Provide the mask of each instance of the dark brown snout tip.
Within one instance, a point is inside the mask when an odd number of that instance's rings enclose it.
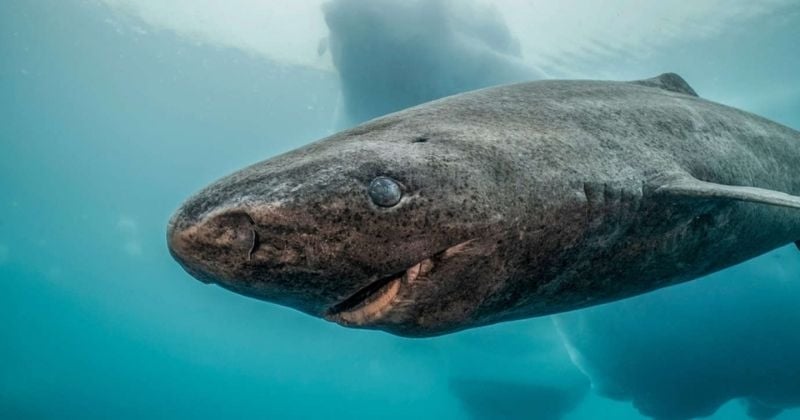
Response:
[[[176,217],[173,217],[168,224],[167,233],[167,246],[171,255],[188,274],[204,283],[208,284],[214,281],[201,270],[196,269],[196,263],[192,264],[192,250],[194,247],[192,241],[192,236],[187,228],[176,222]]]
[[[211,214],[195,222],[188,222],[179,211],[170,221],[167,228],[167,245],[170,253],[177,262],[192,276],[205,283],[215,282],[218,277],[230,274],[233,269],[244,261],[248,260],[258,240],[252,219],[246,213],[240,212]]]

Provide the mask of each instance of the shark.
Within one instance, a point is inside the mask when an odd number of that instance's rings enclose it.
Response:
[[[451,96],[392,113],[248,167],[216,181],[185,201],[168,223],[167,242],[171,254],[191,276],[247,296],[283,305],[349,327],[375,329],[406,337],[429,337],[506,321],[542,316],[606,303],[696,279],[793,242],[800,246],[800,132],[758,116],[701,98],[685,80],[672,72],[639,81],[545,80],[487,88]]]

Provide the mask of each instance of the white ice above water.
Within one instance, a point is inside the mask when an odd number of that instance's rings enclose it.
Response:
[[[521,44],[523,55],[528,62],[549,71],[554,77],[582,77],[573,70],[575,62],[622,56],[643,59],[660,47],[713,36],[738,23],[761,16],[792,4],[792,0],[769,0],[757,2],[742,0],[710,0],[691,2],[680,0],[666,0],[655,2],[642,2],[631,0],[604,2],[585,0],[542,1],[502,0],[482,2],[492,4],[501,12]],[[329,55],[318,55],[320,40],[328,35],[320,8],[324,1],[238,0],[98,0],[125,14],[133,15],[156,27],[173,31],[198,42],[236,48],[271,58],[280,62],[332,69]]]

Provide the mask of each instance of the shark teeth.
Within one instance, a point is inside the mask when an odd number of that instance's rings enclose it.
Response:
[[[430,259],[425,259],[400,273],[377,280],[355,294],[350,298],[333,307],[326,317],[332,321],[347,325],[362,325],[380,318],[392,308],[402,285],[412,283],[432,269],[433,263]]]
[[[327,320],[350,326],[360,326],[379,320],[391,310],[399,300],[400,289],[404,286],[409,286],[416,282],[425,281],[424,277],[433,269],[435,260],[437,262],[473,252],[472,247],[475,239],[470,239],[445,249],[429,258],[424,259],[403,271],[375,280],[346,299],[330,308],[324,316]]]
[[[419,279],[419,277],[423,277],[430,272],[434,265],[432,258],[427,258],[406,270],[404,278],[404,283],[409,284],[413,283]]]
[[[361,325],[381,317],[392,304],[398,293],[400,288],[400,278],[396,278],[384,286],[376,293],[370,297],[369,302],[350,310],[341,312],[335,315],[335,321],[345,324],[354,325]]]
[[[486,250],[475,247],[475,238],[451,246],[415,264],[403,271],[375,280],[348,298],[331,307],[323,317],[328,320],[347,326],[361,326],[379,320],[394,308],[400,299],[400,291],[402,287],[427,281],[426,277],[437,263],[459,256],[472,255],[476,252],[486,252]]]
[[[420,262],[406,270],[405,277],[406,282],[410,283],[417,279],[421,270],[422,264],[422,262]]]

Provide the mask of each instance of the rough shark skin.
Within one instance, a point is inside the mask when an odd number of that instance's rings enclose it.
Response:
[[[638,82],[578,81],[540,81],[485,89],[445,98],[389,115],[249,167],[216,182],[189,199],[172,217],[167,238],[172,255],[194,276],[245,295],[281,304],[349,326],[379,329],[403,336],[432,336],[498,322],[550,314],[613,301],[693,279],[724,268],[800,239],[800,133],[766,119],[697,97],[687,83],[673,73]],[[378,176],[397,180],[403,194],[397,206],[381,207],[370,201],[369,183]]]

